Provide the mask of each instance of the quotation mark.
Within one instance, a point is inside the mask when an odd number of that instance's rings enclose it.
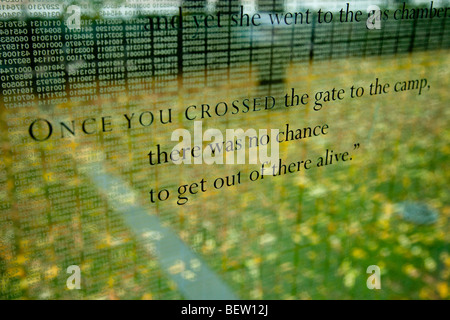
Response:
[[[358,149],[360,146],[360,145],[361,144],[357,143],[355,144],[354,145],[354,150]]]

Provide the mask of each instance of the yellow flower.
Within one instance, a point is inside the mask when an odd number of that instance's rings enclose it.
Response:
[[[442,282],[437,285],[437,289],[439,294],[442,299],[446,299],[448,296],[448,284],[446,282]]]
[[[147,293],[143,295],[141,299],[144,300],[153,300],[152,295],[151,293]]]
[[[353,257],[357,258],[358,259],[362,259],[366,257],[367,256],[366,252],[361,249],[362,248],[356,248],[352,250],[352,253]]]
[[[28,259],[24,256],[26,255],[21,254],[17,256],[16,261],[19,264],[24,264]]]
[[[54,265],[46,271],[45,276],[46,279],[52,279],[56,277],[58,275],[59,269],[56,265]]]

